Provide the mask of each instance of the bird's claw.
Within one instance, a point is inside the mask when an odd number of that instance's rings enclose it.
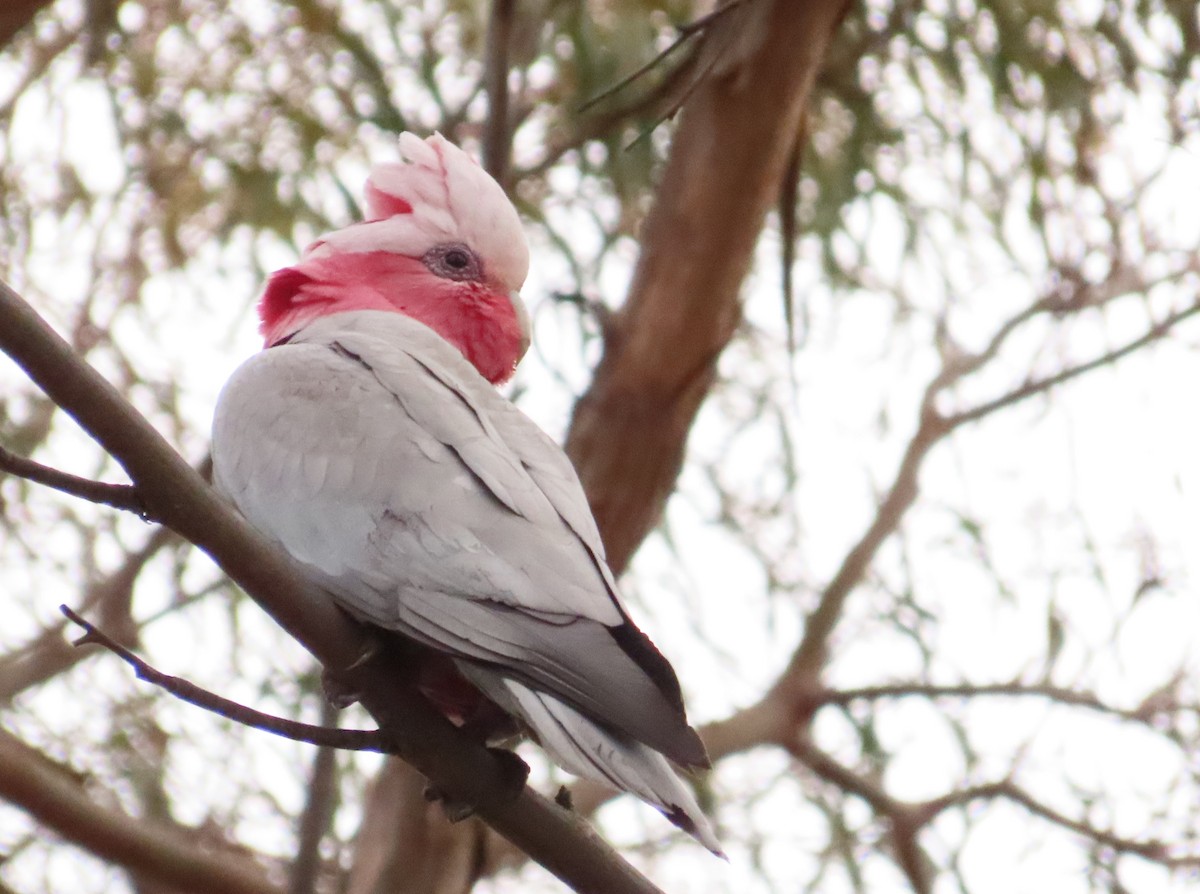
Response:
[[[474,806],[464,801],[459,801],[448,796],[433,784],[428,784],[424,790],[423,795],[427,802],[439,801],[448,820],[452,823],[458,823],[472,816],[475,811]]]
[[[570,789],[566,785],[561,785],[555,795],[554,800],[557,805],[561,808],[568,811],[573,811],[573,801]]]
[[[321,679],[323,691],[328,702],[338,709],[345,709],[359,701],[361,693],[337,672],[326,669],[322,673]]]
[[[362,652],[349,666],[337,671],[326,668],[322,673],[322,686],[326,699],[338,709],[344,709],[359,701],[362,693],[350,682],[356,670],[360,669],[375,657],[380,652],[380,642],[372,636]]]
[[[516,799],[523,790],[530,771],[529,766],[516,754],[505,749],[489,748],[487,750],[495,757],[500,767],[501,783],[506,803]],[[423,795],[428,802],[439,801],[448,820],[452,823],[459,823],[475,814],[475,806],[449,796],[431,782],[424,790]]]

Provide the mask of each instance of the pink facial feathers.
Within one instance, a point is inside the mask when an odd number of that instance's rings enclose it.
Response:
[[[367,220],[324,235],[306,249],[300,263],[272,274],[260,300],[261,330],[268,345],[282,342],[316,318],[341,311],[374,309],[399,312],[425,323],[453,344],[493,383],[506,380],[529,344],[529,320],[518,293],[527,273],[529,256],[518,214],[498,184],[467,154],[436,134],[424,141],[407,132],[400,137],[401,156],[408,161],[379,164],[372,169],[365,188]]]

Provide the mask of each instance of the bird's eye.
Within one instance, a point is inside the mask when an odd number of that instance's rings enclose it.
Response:
[[[481,264],[477,256],[466,245],[453,243],[436,246],[426,253],[422,260],[432,273],[441,277],[458,281],[478,280],[482,277]]]
[[[444,255],[444,263],[452,269],[463,270],[470,266],[471,259],[466,251],[459,249],[451,249]]]

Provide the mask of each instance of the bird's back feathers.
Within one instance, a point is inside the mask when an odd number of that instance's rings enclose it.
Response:
[[[678,681],[669,665],[620,607],[585,497],[569,462],[542,431],[488,385],[457,351],[425,326],[397,313],[362,311],[332,315],[312,323],[289,342],[253,357],[237,371],[222,394],[214,429],[215,482],[257,527],[272,534],[355,615],[454,656],[489,697],[502,696],[567,768],[593,777],[606,759],[587,749],[602,741],[627,766],[613,782],[659,804],[668,813],[682,809],[696,828],[705,820],[684,801],[680,784],[657,751],[684,766],[707,766],[703,745],[685,720]],[[641,764],[652,783],[630,781]],[[560,742],[574,734],[573,752]]]

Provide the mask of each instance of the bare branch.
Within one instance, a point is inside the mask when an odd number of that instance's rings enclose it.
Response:
[[[1049,298],[1034,302],[1001,326],[985,351],[973,357],[948,362],[926,388],[918,428],[907,447],[893,482],[866,532],[849,551],[835,575],[823,592],[819,603],[807,619],[804,636],[787,670],[775,686],[794,689],[793,701],[805,698],[813,688],[813,681],[824,664],[827,640],[842,613],[846,598],[863,578],[881,545],[897,529],[905,513],[916,502],[920,469],[932,448],[957,427],[981,419],[1005,407],[1105,365],[1111,364],[1170,333],[1179,323],[1200,312],[1200,302],[1169,315],[1137,339],[1098,358],[1027,385],[973,409],[949,416],[941,416],[935,408],[936,398],[946,388],[982,366],[997,355],[1003,343],[1021,324],[1052,308]]]
[[[133,512],[148,521],[157,521],[149,516],[134,486],[100,482],[69,474],[16,455],[0,446],[0,470],[88,501],[126,511]]]
[[[845,705],[854,701],[909,697],[974,699],[986,697],[1041,698],[1066,706],[1083,708],[1099,713],[1142,724],[1150,723],[1153,713],[1143,706],[1133,709],[1124,709],[1105,703],[1093,693],[1049,684],[1011,683],[946,685],[902,684],[886,685],[846,690],[822,690],[813,700],[821,705]],[[1200,712],[1200,706],[1178,705],[1176,709]]]
[[[867,530],[846,555],[833,578],[823,591],[818,605],[807,617],[803,638],[784,675],[776,685],[801,689],[809,687],[824,664],[828,639],[841,616],[846,599],[862,579],[880,547],[899,525],[904,515],[917,499],[919,474],[923,462],[933,448],[949,430],[945,423],[928,405],[931,401],[927,395],[926,406],[917,431],[908,444],[892,484]]]
[[[324,727],[290,720],[267,714],[218,695],[184,679],[163,673],[118,643],[63,604],[59,610],[71,621],[85,630],[85,635],[74,642],[75,647],[90,644],[99,645],[115,654],[132,667],[138,678],[161,688],[182,700],[240,724],[293,740],[335,749],[383,752],[390,751],[380,732]]]
[[[814,745],[806,735],[800,735],[789,750],[802,763],[819,776],[845,792],[855,795],[865,801],[880,818],[888,822],[891,828],[891,841],[896,861],[917,894],[926,894],[931,888],[930,868],[931,862],[918,843],[917,838],[923,824],[909,805],[890,796],[881,784],[854,772]]]
[[[922,821],[927,823],[947,809],[979,800],[1005,799],[1021,805],[1031,813],[1052,823],[1120,853],[1136,855],[1171,868],[1200,867],[1200,854],[1172,855],[1169,843],[1154,839],[1134,839],[1120,836],[1109,830],[1098,828],[1085,821],[1074,819],[1042,803],[1010,779],[971,787],[956,791],[916,806],[915,810],[923,815]]]
[[[28,811],[36,820],[94,854],[135,871],[140,878],[153,879],[177,891],[219,891],[223,894],[279,894],[279,889],[270,882],[264,868],[220,840],[208,839],[196,829],[172,827],[157,820],[140,819],[100,805],[90,796],[78,777],[53,763],[8,732],[0,728],[0,797]]]
[[[1056,374],[1032,381],[1000,397],[971,409],[946,417],[946,424],[955,427],[979,420],[999,410],[1051,389],[1103,366],[1109,365],[1166,336],[1180,323],[1200,312],[1200,301],[1188,307],[1171,314],[1152,326],[1141,336],[1118,348],[1097,357],[1090,361],[1070,367]]]

